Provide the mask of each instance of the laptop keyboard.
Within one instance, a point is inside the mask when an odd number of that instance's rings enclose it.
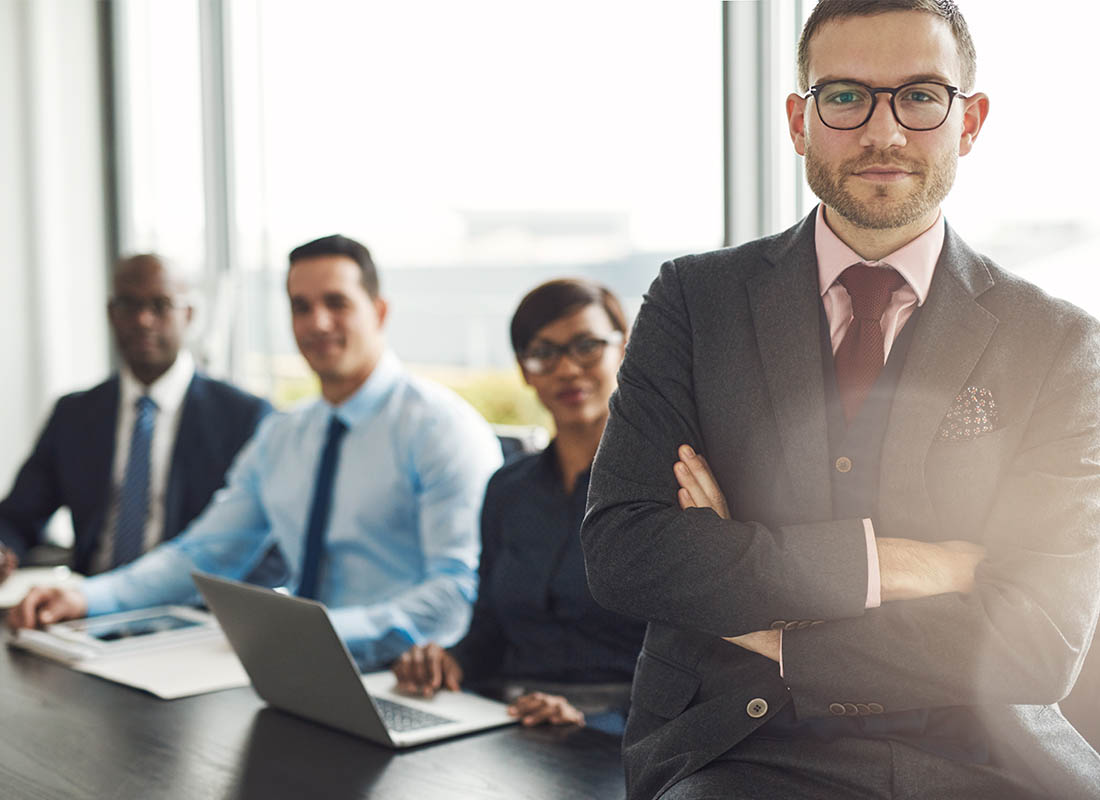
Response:
[[[396,732],[404,732],[421,729],[454,722],[454,720],[419,710],[406,705],[375,697],[373,699],[381,714],[387,729]]]

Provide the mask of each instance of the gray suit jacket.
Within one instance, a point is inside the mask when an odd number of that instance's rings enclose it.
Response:
[[[968,248],[950,228],[899,381],[882,448],[875,535],[923,540],[971,539],[988,547],[973,593],[894,602],[866,611],[867,558],[861,519],[833,519],[813,221],[812,215],[790,231],[734,248],[665,263],[639,311],[593,471],[582,540],[591,590],[599,603],[650,622],[637,667],[624,754],[630,798],[651,797],[716,758],[791,702],[798,719],[830,716],[840,706],[890,711],[968,706],[987,722],[997,762],[1024,772],[1060,797],[1100,796],[1100,759],[1053,707],[1072,687],[1097,620],[1100,571],[1100,326],[1086,314],[1003,271]],[[684,441],[706,455],[728,500],[732,521],[720,520],[711,510],[679,510],[672,466]],[[997,423],[974,437],[946,427],[945,416],[971,386],[996,403]],[[783,636],[784,679],[774,662],[719,639],[789,623]]]

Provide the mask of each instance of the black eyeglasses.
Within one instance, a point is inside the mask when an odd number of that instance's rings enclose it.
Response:
[[[117,296],[110,299],[108,306],[113,313],[127,317],[137,317],[146,309],[150,310],[155,316],[163,318],[173,309],[184,307],[188,304],[170,297],[162,296],[144,299],[128,296]]]
[[[946,120],[955,96],[966,99],[967,95],[960,94],[958,87],[931,81],[911,82],[895,88],[870,86],[853,80],[837,80],[813,85],[804,97],[813,97],[820,121],[828,127],[839,130],[854,130],[866,124],[873,114],[877,95],[883,93],[890,95],[890,104],[894,117],[901,127],[915,131],[927,131],[940,127]]]
[[[562,356],[568,356],[577,366],[586,367],[594,365],[601,359],[607,346],[620,344],[624,338],[622,332],[613,331],[604,338],[582,335],[575,338],[566,344],[560,345],[543,340],[538,341],[530,346],[520,359],[521,364],[530,374],[541,375],[552,373],[559,363]]]

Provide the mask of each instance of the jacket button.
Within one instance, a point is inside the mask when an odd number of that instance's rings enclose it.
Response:
[[[859,716],[863,716],[871,714],[870,708],[868,704],[860,703],[856,704]]]
[[[838,472],[847,473],[851,471],[853,464],[850,458],[844,456],[838,457],[835,462],[835,467]]]
[[[780,630],[784,629],[787,623],[785,620],[776,620],[771,623],[770,628],[774,630]]]
[[[858,710],[855,704],[851,703],[844,703],[843,706],[846,715],[853,716],[858,716]]]
[[[768,712],[768,703],[762,698],[755,698],[750,700],[746,708],[747,715],[755,719],[762,717]]]
[[[846,713],[843,705],[839,703],[832,703],[829,707],[830,713],[836,716],[842,716]]]
[[[882,705],[877,703],[869,703],[868,706],[869,709],[872,714],[880,714],[884,712],[884,709]]]

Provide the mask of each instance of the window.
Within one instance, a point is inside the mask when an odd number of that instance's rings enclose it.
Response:
[[[555,4],[551,6],[498,2],[407,4],[253,2],[233,4],[230,25],[235,169],[241,289],[248,302],[246,380],[260,390],[267,375],[306,375],[290,335],[283,284],[286,254],[293,245],[336,231],[359,238],[372,249],[390,306],[389,339],[404,361],[460,387],[470,368],[515,372],[506,326],[521,295],[545,278],[583,274],[609,284],[634,309],[662,260],[674,254],[722,245],[721,60],[720,10],[716,5],[639,7],[631,4]]]
[[[672,255],[722,245],[722,7],[710,4],[644,6],[623,2],[538,5],[504,2],[373,4],[345,1],[238,0],[209,4],[120,0],[117,7],[123,172],[122,246],[127,250],[156,248],[183,261],[204,277],[208,299],[199,351],[247,386],[286,405],[313,387],[293,343],[284,293],[286,254],[296,244],[337,231],[360,239],[372,249],[391,308],[387,333],[397,353],[415,368],[457,385],[468,382],[471,369],[490,381],[491,395],[518,384],[506,326],[519,297],[539,282],[562,275],[582,275],[603,281],[634,310],[661,262]],[[229,205],[225,230],[229,263],[221,265],[211,249],[210,194],[222,190]],[[224,175],[210,176],[211,152],[225,154]],[[224,98],[209,89],[220,77]],[[513,412],[483,408],[492,417]]]

